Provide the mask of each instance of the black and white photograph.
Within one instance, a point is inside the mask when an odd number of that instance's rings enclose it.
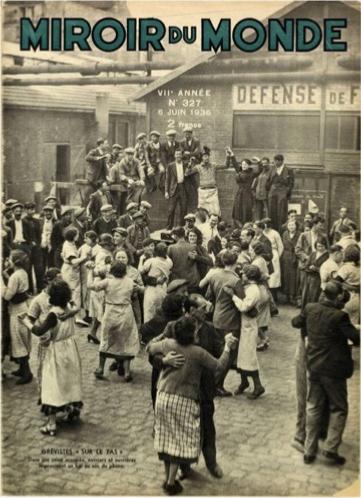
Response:
[[[1,345],[2,349],[1,442],[1,492],[3,496],[360,496],[360,84],[361,72],[360,27],[361,2],[345,0],[237,0],[233,1],[139,0],[5,0],[1,2],[2,26],[2,160]]]

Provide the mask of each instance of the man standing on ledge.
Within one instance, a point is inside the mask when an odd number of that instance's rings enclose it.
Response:
[[[187,176],[197,173],[199,174],[198,203],[198,208],[202,208],[207,210],[210,213],[220,216],[220,207],[216,182],[216,166],[210,163],[210,149],[205,145],[201,154],[202,159],[201,163],[195,165],[187,172]]]
[[[274,155],[274,166],[271,171],[266,190],[269,191],[269,215],[272,221],[275,230],[280,231],[282,226],[287,221],[288,206],[288,202],[291,196],[294,184],[294,177],[293,170],[284,165],[284,157],[280,154]]]
[[[183,221],[186,213],[186,200],[184,184],[184,166],[182,158],[182,153],[180,149],[175,151],[175,161],[170,163],[166,169],[165,180],[165,198],[169,200],[167,229],[169,230],[173,228],[176,209],[179,204],[180,216],[180,220]]]
[[[139,204],[143,190],[145,186],[145,174],[143,168],[138,160],[134,158],[135,148],[129,147],[125,149],[125,157],[119,162],[118,169],[119,178],[121,183],[122,184],[127,187],[127,196],[126,203],[134,202]]]

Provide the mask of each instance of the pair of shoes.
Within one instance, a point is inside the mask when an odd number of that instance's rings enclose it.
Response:
[[[208,468],[209,473],[214,477],[219,479],[223,477],[223,472],[221,468],[217,463],[213,468]]]
[[[164,487],[165,492],[169,495],[172,496],[179,494],[183,491],[183,487],[177,479],[173,485],[171,485],[166,483]]]
[[[82,319],[82,320],[87,323],[90,324],[92,323],[92,318],[88,316],[87,316]]]
[[[88,327],[89,325],[89,323],[84,320],[80,319],[76,319],[75,322],[75,324],[80,325],[84,327]]]
[[[43,435],[48,435],[54,437],[56,434],[56,426],[54,427],[50,426],[48,424],[44,426],[40,428],[40,430]]]
[[[261,387],[254,389],[254,391],[246,396],[248,397],[246,398],[251,399],[256,399],[261,396],[261,395],[265,393],[265,388],[263,386],[259,386]]]
[[[131,382],[133,379],[132,375],[129,373],[130,374],[125,374],[124,377],[124,381],[127,382]]]
[[[87,335],[87,340],[89,344],[91,342],[97,345],[101,344],[100,343],[99,339],[96,337],[90,334]]]
[[[342,456],[337,453],[328,451],[327,450],[323,450],[322,452],[322,456],[330,463],[332,463],[338,465],[344,465],[346,462],[346,458]]]
[[[105,377],[104,376],[104,372],[102,370],[98,369],[94,372],[95,377],[99,380],[109,380]]]
[[[216,389],[216,396],[223,397],[227,397],[232,396],[232,393],[229,391],[228,391],[223,387]]]
[[[270,313],[271,315],[271,317],[278,316],[279,314],[279,312],[277,308],[273,309],[272,309]]]
[[[22,375],[21,369],[20,368],[17,370],[10,373],[14,376],[21,377]]]
[[[236,390],[235,389],[234,395],[240,395],[249,387],[249,383],[248,381],[245,383],[241,383]]]
[[[109,371],[115,371],[117,370],[119,365],[117,361],[114,361],[109,367]]]
[[[25,377],[20,377],[16,382],[17,385],[23,385],[29,383],[33,380],[33,376],[31,372]]]
[[[304,463],[307,464],[311,464],[315,461],[316,457],[315,455],[307,455],[305,454],[303,458]]]
[[[301,453],[304,453],[304,442],[296,438],[294,438],[291,444],[292,447]]]

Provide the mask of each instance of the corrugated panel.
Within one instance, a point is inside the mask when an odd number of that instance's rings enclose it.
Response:
[[[134,112],[144,114],[146,109],[145,105],[133,102],[127,102],[140,87],[135,85],[127,85],[106,87],[97,85],[97,86],[78,87],[76,86],[63,87],[45,86],[38,87],[34,86],[25,87],[15,86],[4,86],[2,90],[3,94],[3,104],[9,106],[14,106],[65,109],[93,111],[96,105],[96,95],[98,92],[110,94],[109,105],[110,112]]]

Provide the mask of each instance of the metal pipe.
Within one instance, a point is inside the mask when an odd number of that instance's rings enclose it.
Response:
[[[342,81],[347,80],[356,81],[360,81],[360,73],[356,71],[348,71],[346,72],[338,73],[316,72],[283,72],[261,73],[228,73],[212,75],[213,74],[185,75],[181,77],[181,81],[188,83],[203,83],[208,82],[210,83],[241,82],[257,81],[258,83],[278,81],[281,85],[283,81],[312,81],[320,83],[325,83],[328,81]]]
[[[60,86],[73,85],[77,86],[92,85],[123,85],[146,84],[153,82],[156,78],[151,76],[142,76],[130,75],[132,76],[116,77],[80,77],[56,79],[41,79],[35,78],[23,79],[7,78],[3,79],[3,86]]]
[[[277,66],[277,71],[282,70],[290,71],[293,70],[297,70],[311,66],[313,63],[313,58],[309,56],[299,57],[295,58],[294,56],[283,56],[281,57],[256,57],[252,59],[242,58],[216,59],[211,60],[202,66],[206,69],[221,68],[226,67],[231,69],[235,68],[256,69],[269,69],[271,70]]]
[[[142,63],[138,62],[132,63],[123,62],[86,64],[72,65],[61,64],[57,65],[51,64],[42,64],[34,66],[17,66],[3,67],[2,73],[14,75],[21,74],[40,74],[79,73],[86,75],[97,75],[103,72],[123,72],[135,70],[147,72],[153,70],[167,70],[174,69],[180,65],[180,63],[162,62],[146,62]]]

